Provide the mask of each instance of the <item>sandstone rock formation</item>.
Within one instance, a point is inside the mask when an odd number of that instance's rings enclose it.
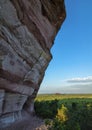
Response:
[[[39,89],[40,84],[44,76],[45,71],[52,57],[50,53],[50,48],[52,47],[54,40],[55,36],[57,33],[59,29],[65,18],[65,13],[64,0],[0,0],[0,126],[2,126],[8,123],[14,122],[15,120],[20,119],[22,118],[21,111],[22,111],[24,107],[27,111],[32,112],[34,111],[33,104],[34,106],[34,99]]]

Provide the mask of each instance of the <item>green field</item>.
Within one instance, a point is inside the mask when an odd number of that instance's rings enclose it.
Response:
[[[53,100],[58,99],[56,100],[67,99],[72,99],[76,98],[85,99],[89,99],[87,98],[92,99],[92,94],[38,94],[36,98],[37,101],[40,101],[45,100],[43,101],[49,100]]]
[[[46,119],[46,125],[48,126],[48,130],[92,130],[92,94],[39,94],[35,100],[35,109],[36,115],[44,119]]]

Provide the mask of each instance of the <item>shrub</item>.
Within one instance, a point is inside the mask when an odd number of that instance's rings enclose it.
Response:
[[[59,120],[64,121],[66,121],[68,119],[67,115],[68,111],[67,107],[65,107],[62,103],[62,106],[59,110],[58,108],[58,112],[56,116]]]
[[[40,101],[35,101],[35,105],[34,106],[37,117],[38,116],[42,118],[48,118],[52,119],[56,116],[57,112],[57,105],[58,101],[57,100],[53,100],[51,101],[44,101],[38,102]]]
[[[43,101],[40,102],[36,101],[35,104],[35,110],[37,115],[41,117],[47,119],[45,118],[50,118],[46,120],[45,123],[48,127],[48,130],[92,130],[92,102],[85,101],[79,100],[81,99],[77,100],[74,100],[70,99],[72,100],[66,99],[68,100],[61,100]],[[54,120],[49,120],[49,119],[53,119]]]

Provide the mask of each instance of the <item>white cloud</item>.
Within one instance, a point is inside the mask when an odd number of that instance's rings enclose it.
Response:
[[[66,87],[66,91],[72,93],[92,93],[92,83],[81,84],[80,82],[80,84],[76,84],[68,85]]]
[[[40,93],[92,93],[92,83],[88,84],[90,83],[86,84],[75,84],[64,86],[58,87],[57,85],[56,87],[54,86],[50,88],[51,87],[45,87],[47,88],[41,87],[41,88],[39,92]]]
[[[92,83],[92,76],[88,76],[90,77],[77,78],[68,79],[67,82],[70,83]]]
[[[62,81],[64,82],[59,83],[59,85],[57,84],[58,85],[54,84],[56,85],[50,84],[52,85],[46,84],[42,84],[40,88],[39,93],[92,93],[92,76],[88,76],[90,77],[78,78],[74,78],[67,80]]]
[[[78,93],[92,93],[92,83],[87,83],[89,84],[79,84],[67,86],[70,88],[70,92],[72,89],[73,92]]]

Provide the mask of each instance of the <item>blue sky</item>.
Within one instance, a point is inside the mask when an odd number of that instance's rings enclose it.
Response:
[[[58,93],[56,92],[65,93],[92,93],[92,0],[65,0],[66,11],[67,15],[65,20],[62,26],[55,39],[55,41],[54,45],[51,50],[51,52],[53,56],[53,58],[48,67],[46,71],[45,76],[40,88],[39,93]]]

